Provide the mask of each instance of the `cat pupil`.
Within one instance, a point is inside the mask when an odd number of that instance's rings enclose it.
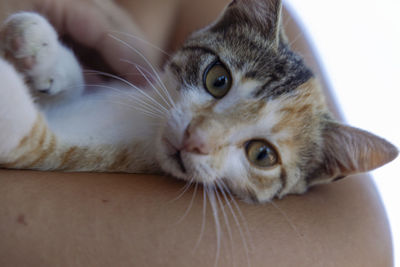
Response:
[[[213,86],[217,88],[221,88],[225,87],[226,83],[227,85],[227,77],[225,76],[219,76],[215,81],[213,85],[215,85]]]
[[[267,149],[265,147],[261,147],[259,151],[259,153],[257,157],[257,161],[261,161],[266,158],[267,154]]]

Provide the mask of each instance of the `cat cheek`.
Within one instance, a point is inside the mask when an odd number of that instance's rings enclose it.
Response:
[[[220,172],[225,168],[226,168],[226,161],[229,160],[229,151],[223,150],[224,151],[219,151],[219,153],[217,153],[211,156],[210,159],[210,167]]]

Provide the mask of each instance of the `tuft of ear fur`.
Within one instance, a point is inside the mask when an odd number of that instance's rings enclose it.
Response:
[[[341,124],[337,122],[328,121],[323,130],[323,144],[322,161],[319,167],[313,174],[308,177],[308,183],[310,186],[329,182],[350,175],[369,171],[379,167],[395,159],[398,155],[399,151],[392,144],[385,140],[368,132],[352,127]]]
[[[281,30],[282,0],[234,0],[228,7],[219,21],[214,25],[212,30],[219,31],[225,30],[233,25],[245,25],[258,30],[265,35],[268,40],[272,41],[279,42],[279,35]]]

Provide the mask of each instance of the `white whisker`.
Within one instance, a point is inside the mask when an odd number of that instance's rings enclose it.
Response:
[[[171,104],[167,101],[164,97],[150,80],[138,66],[136,66],[136,68],[142,75],[146,80],[151,87],[155,90],[158,96],[160,96],[160,97],[169,108],[172,108]]]
[[[167,202],[170,203],[174,202],[180,199],[188,190],[192,184],[192,181],[194,180],[191,180],[185,183],[185,185],[178,191],[182,191],[177,197]]]
[[[293,21],[292,17],[291,16],[287,16],[285,22],[283,24],[283,29],[287,29],[288,26],[291,21]]]
[[[159,47],[148,41],[138,36],[131,34],[119,31],[109,31],[118,34],[124,35],[138,40],[144,43],[149,45],[151,47],[155,49],[169,57],[172,56],[165,51]]]
[[[301,32],[298,34],[297,34],[295,38],[293,38],[289,44],[289,48],[290,47],[298,41],[303,35],[303,33]]]
[[[86,87],[91,87],[104,88],[112,90],[117,93],[121,94],[121,95],[114,95],[122,98],[122,93],[124,98],[121,100],[126,100],[126,98],[133,102],[134,105],[129,105],[128,103],[122,102],[120,103],[131,107],[131,109],[137,110],[138,108],[142,108],[152,113],[157,114],[157,117],[162,118],[163,118],[164,113],[156,107],[151,105],[151,104],[139,98],[136,98],[131,95],[120,89],[105,85],[96,85],[94,84],[90,85],[90,84]],[[113,102],[109,100],[108,100],[106,101]]]
[[[94,74],[101,75],[107,77],[112,78],[121,82],[137,90],[139,90],[141,89],[134,85],[132,83],[125,79],[116,75],[109,73],[96,70],[84,70],[84,73]]]
[[[110,77],[122,82],[135,89],[141,94],[151,101],[151,102],[155,104],[165,111],[166,112],[168,112],[168,110],[158,102],[146,93],[141,89],[135,85],[125,79],[122,78],[115,75],[99,71],[91,71],[91,72],[109,77]]]
[[[227,188],[223,181],[218,181],[217,179],[216,184],[220,190],[231,213],[239,232],[240,236],[242,240],[243,246],[245,250],[246,258],[248,266],[251,266],[250,261],[248,244],[247,243],[246,238],[241,225],[230,202],[228,198],[227,194],[229,195],[232,202],[236,201],[232,198],[231,192],[226,189],[223,188]],[[248,231],[248,228],[246,224],[247,229]]]
[[[128,107],[130,110],[137,111],[141,112],[146,115],[153,118],[158,118],[162,119],[163,117],[159,114],[153,112],[143,107],[130,105],[126,103],[112,100],[91,100],[93,101],[101,103],[113,103],[118,105],[122,105]]]
[[[198,188],[198,181],[197,183],[196,181],[194,190],[193,195],[189,204],[185,212],[182,217],[178,220],[176,224],[177,224],[181,223],[188,214],[192,207],[194,202],[194,200],[196,196]]]
[[[129,60],[121,59],[121,61],[132,65],[136,67],[140,73],[153,88],[158,92],[158,88],[155,87],[152,82],[149,82],[148,77],[142,74],[144,73],[141,72],[146,72],[152,79],[156,81],[159,86],[160,84],[160,89],[164,92],[169,101],[170,104],[167,104],[171,107],[170,105],[172,105],[172,107],[175,107],[175,103],[172,98],[169,92],[162,82],[161,82],[152,74],[149,71],[138,64],[130,61]],[[163,97],[164,102],[168,103],[166,102],[164,98]]]
[[[126,42],[112,35],[110,35],[110,37],[117,41],[121,42],[123,44],[130,49],[136,53],[146,62],[153,72],[160,84],[163,89],[167,91],[167,89],[163,83],[160,76],[159,75],[155,68],[147,58],[137,49]]]
[[[207,190],[210,204],[213,213],[215,225],[216,234],[217,244],[216,253],[215,264],[213,265],[217,266],[218,264],[220,254],[221,238],[221,228],[219,220],[218,209],[218,208],[215,197],[215,189],[208,186],[207,185]]]
[[[304,243],[306,242],[304,240],[297,228],[291,221],[288,217],[286,213],[275,203],[272,200],[271,202],[272,206],[276,208],[276,209],[283,217],[288,224],[296,234],[300,240]]]
[[[206,221],[206,216],[207,198],[207,192],[205,187],[203,185],[203,203],[202,218],[202,222],[199,236],[197,241],[193,249],[192,253],[194,253],[197,249],[201,241],[204,234],[205,227]]]
[[[249,252],[251,251],[249,250],[254,250],[254,247],[252,239],[247,222],[247,221],[242,212],[234,197],[225,183],[221,180],[219,184],[224,190],[231,201],[236,209],[237,212],[244,226],[239,228],[242,229],[244,228],[245,232],[246,233],[241,232],[242,239],[244,239],[246,234],[249,240],[249,244],[250,248],[248,248]],[[240,225],[239,219],[235,214],[233,207],[231,205],[232,209],[231,211],[236,224]]]
[[[126,100],[126,97],[128,97],[127,101],[131,101],[132,104],[137,105],[139,104],[140,105],[143,107],[145,107],[160,115],[163,117],[165,113],[156,106],[153,106],[152,103],[154,102],[147,102],[140,98],[136,97],[136,98],[129,94],[121,90],[119,90],[119,92],[122,94],[116,96],[120,97],[124,97],[121,99]],[[118,89],[114,91],[118,92],[118,90]]]
[[[157,84],[159,84],[154,74],[153,75],[150,71],[143,67],[139,64],[126,59],[120,59],[121,61],[131,65],[135,67],[136,68],[140,68],[145,74],[146,72],[146,76],[150,77],[153,80],[157,82]],[[136,72],[132,72],[128,74],[130,75],[134,75],[133,74],[142,76],[142,74],[137,74]]]
[[[231,254],[232,262],[235,263],[234,257],[234,246],[233,237],[230,225],[229,224],[229,220],[227,215],[225,211],[223,202],[220,197],[218,191],[216,190],[215,192],[220,208],[222,212],[225,224],[227,229],[231,247]],[[226,201],[226,197],[225,200],[226,204],[227,203]],[[220,190],[222,191],[221,187]],[[233,265],[236,266],[235,264]]]

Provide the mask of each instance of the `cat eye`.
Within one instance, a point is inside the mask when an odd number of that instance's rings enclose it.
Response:
[[[206,70],[204,74],[203,82],[206,89],[214,98],[220,99],[224,97],[228,93],[231,88],[232,84],[232,79],[230,73],[226,67],[220,62],[217,62],[210,65]]]
[[[278,154],[274,148],[267,142],[262,140],[252,140],[247,143],[245,148],[248,160],[253,164],[258,167],[266,168],[275,166],[275,165],[279,163],[279,159]]]

